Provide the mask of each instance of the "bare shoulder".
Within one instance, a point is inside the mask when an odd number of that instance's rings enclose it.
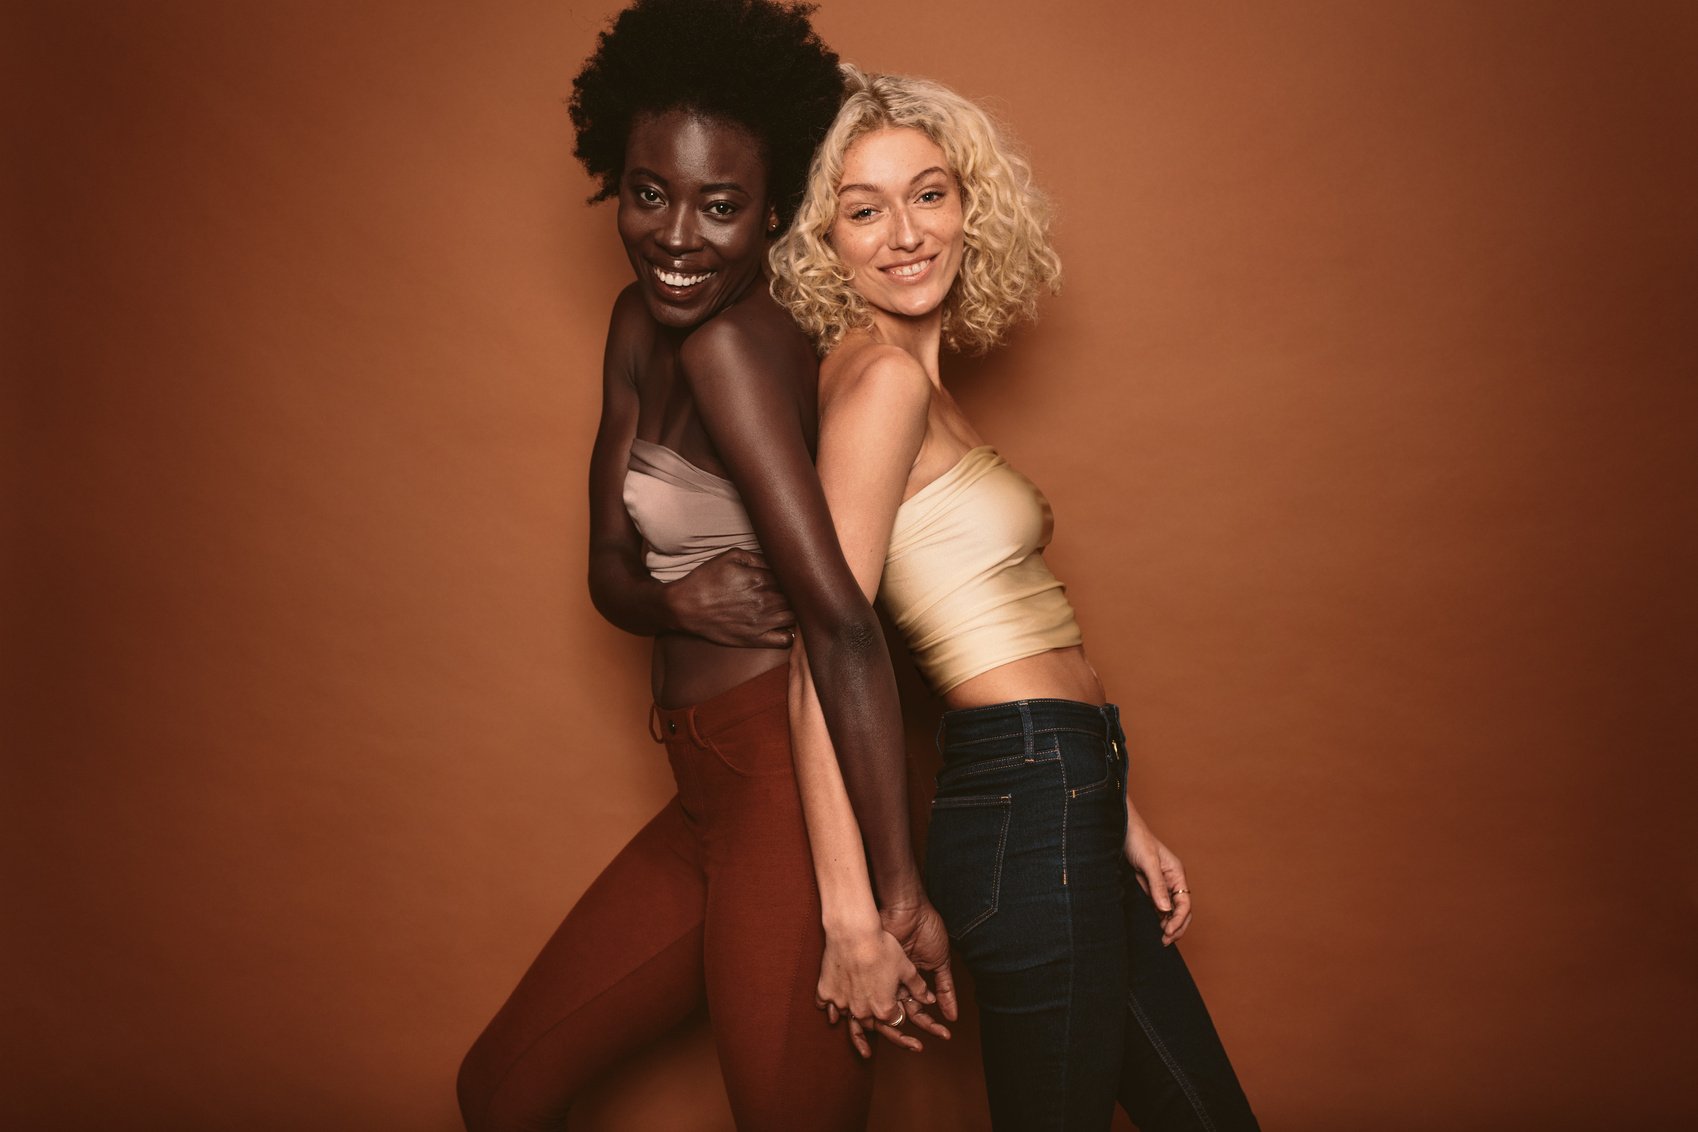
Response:
[[[609,372],[623,375],[627,381],[632,380],[636,359],[645,353],[652,342],[655,328],[636,283],[632,283],[621,290],[614,302],[610,317],[607,341],[607,353],[610,363]]]
[[[637,283],[633,282],[624,287],[615,298],[610,318],[609,335],[625,339],[653,335],[653,321],[647,311]]]
[[[737,380],[741,377],[791,377],[804,368],[811,371],[814,364],[814,353],[806,338],[786,313],[763,291],[724,310],[690,333],[681,347],[680,357],[689,380]]]
[[[877,342],[863,336],[851,336],[821,363],[820,376],[822,403],[850,401],[860,404],[869,402],[896,411],[913,411],[916,406],[922,411],[929,403],[932,392],[931,383],[923,367],[911,354],[897,346]]]

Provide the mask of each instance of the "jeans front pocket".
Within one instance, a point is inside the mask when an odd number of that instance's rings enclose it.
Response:
[[[952,939],[961,939],[991,918],[997,910],[1012,804],[1010,794],[936,798],[932,805],[925,873],[928,894],[944,920]]]

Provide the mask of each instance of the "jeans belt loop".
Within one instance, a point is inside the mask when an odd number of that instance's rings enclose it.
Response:
[[[1034,735],[1029,703],[1021,700],[1018,705],[1022,721],[1024,748],[1024,754],[1027,760],[1032,760],[1034,753]]]
[[[939,717],[934,738],[934,744],[940,755],[946,750],[947,711]]]

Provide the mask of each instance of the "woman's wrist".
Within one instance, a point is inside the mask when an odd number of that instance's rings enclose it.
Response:
[[[910,852],[906,861],[877,872],[874,881],[878,907],[882,909],[910,909],[920,906],[926,899],[924,887],[918,867]]]
[[[686,623],[687,612],[680,608],[681,600],[685,595],[677,586],[677,582],[669,583],[657,581],[653,609],[663,632],[688,632],[689,628]]]
[[[860,937],[882,930],[882,923],[878,909],[870,899],[863,901],[849,901],[822,906],[822,925],[828,937],[840,939]]]

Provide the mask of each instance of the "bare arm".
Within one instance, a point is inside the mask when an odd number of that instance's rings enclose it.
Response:
[[[865,596],[876,595],[894,523],[910,471],[924,438],[931,390],[924,372],[908,357],[883,352],[837,383],[828,407],[823,407],[817,467],[844,555]],[[856,851],[854,818],[829,732],[823,721],[817,681],[806,679],[807,652],[798,648],[791,687],[792,745],[808,820],[823,825],[814,850],[850,858]],[[933,972],[943,1015],[952,1020],[957,1014],[946,935],[935,912],[923,897],[911,905],[885,904],[881,921],[919,966]],[[819,876],[828,937],[842,926],[833,922],[834,913],[856,924],[867,910],[855,902],[850,881]],[[947,1030],[918,1016],[922,1027],[946,1037]],[[839,907],[825,894],[835,888],[843,893]]]
[[[794,394],[796,360],[763,347],[759,330],[723,316],[695,332],[685,343],[682,360],[702,422],[741,495],[769,563],[793,609],[820,689],[820,712],[838,751],[870,860],[872,888],[881,904],[906,906],[924,898],[908,831],[905,754],[895,683],[877,617],[844,559],[806,442]]]
[[[861,835],[836,758],[819,713],[804,643],[800,639],[791,655],[790,700],[793,757],[821,902],[825,942],[816,989],[816,1004],[827,1011],[828,1022],[835,1023],[841,1018],[897,1020],[904,1013],[929,1033],[948,1039],[948,1029],[932,1020],[917,1007],[937,1000],[901,943],[886,927],[871,891]],[[878,1027],[885,1039],[916,1052],[923,1048],[921,1042],[893,1025]],[[817,726],[824,742],[797,744],[794,727],[803,720]],[[871,1046],[860,1027],[852,1023],[851,1040],[862,1057],[872,1056]],[[811,709],[805,716],[797,711],[804,703]]]
[[[787,647],[792,616],[773,577],[759,556],[740,550],[725,551],[677,582],[662,583],[651,577],[643,561],[643,541],[624,505],[623,488],[640,409],[633,374],[635,339],[641,319],[640,301],[627,291],[615,304],[604,355],[602,412],[590,463],[590,522],[589,585],[594,606],[613,625],[643,637],[683,631],[726,645],[754,647]]]

